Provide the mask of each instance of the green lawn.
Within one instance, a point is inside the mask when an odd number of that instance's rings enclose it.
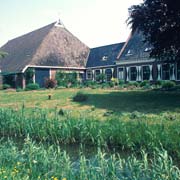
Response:
[[[119,91],[113,90],[91,89],[84,89],[83,91],[88,94],[88,100],[83,103],[77,103],[72,101],[72,98],[76,93],[80,89],[62,89],[60,90],[50,90],[34,91],[16,92],[0,91],[0,107],[7,107],[20,108],[24,103],[26,107],[58,108],[61,108],[71,110],[87,110],[93,107],[100,113],[108,110],[112,110],[116,113],[130,113],[134,111],[138,111],[143,113],[154,114],[158,114],[166,112],[180,113],[180,92],[166,92],[144,91]],[[48,100],[48,95],[51,94],[53,99]]]

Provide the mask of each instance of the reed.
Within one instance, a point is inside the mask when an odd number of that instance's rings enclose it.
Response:
[[[11,140],[5,143],[1,142],[0,149],[0,179],[16,180],[23,179],[36,180],[34,179],[49,180],[86,180],[84,179],[91,180],[128,180],[126,179],[133,180],[149,180],[153,179],[162,180],[179,180],[180,176],[180,171],[172,162],[172,160],[165,150],[157,150],[153,152],[153,156],[150,160],[148,157],[148,154],[143,151],[142,150],[139,159],[132,155],[126,159],[121,158],[118,154],[107,155],[99,149],[97,155],[91,158],[87,158],[80,152],[77,161],[72,161],[65,151],[61,151],[60,147],[52,145],[47,147],[40,143],[36,144],[28,138],[26,138],[24,143],[21,148],[16,146]]]
[[[31,110],[24,108],[22,110],[16,111],[12,109],[0,109],[0,135],[3,137],[10,137],[23,138],[28,136],[35,141],[39,141],[50,142],[56,144],[62,144],[80,143],[89,145],[100,146],[117,147],[126,150],[138,151],[142,148],[149,152],[153,152],[155,148],[159,148],[163,147],[167,150],[169,154],[176,158],[180,159],[180,125],[179,121],[170,122],[166,120],[162,121],[156,120],[158,122],[150,123],[147,119],[143,120],[144,116],[139,116],[135,119],[127,121],[123,120],[124,116],[120,117],[112,116],[107,120],[102,121],[98,120],[95,116],[89,116],[86,114],[82,114],[81,116],[77,117],[70,113],[67,113],[63,116],[58,114],[57,110],[50,111],[46,109],[33,109]]]

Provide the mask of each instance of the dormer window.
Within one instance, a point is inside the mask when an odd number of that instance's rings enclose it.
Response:
[[[149,52],[153,49],[150,47],[146,47],[144,51],[145,52]]]
[[[132,50],[128,50],[127,54],[124,56],[132,56],[133,55],[133,51]]]
[[[103,61],[107,61],[108,60],[108,56],[103,56],[101,60]]]

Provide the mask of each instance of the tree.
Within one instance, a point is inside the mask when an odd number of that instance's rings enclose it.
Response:
[[[129,13],[128,24],[132,26],[131,27],[132,31],[137,31],[135,30],[142,32],[145,38],[146,39],[144,40],[152,45],[152,49],[150,55],[152,57],[154,57],[160,59],[165,59],[169,60],[180,59],[180,4],[179,0],[143,0],[143,3],[142,3],[138,5],[131,6],[129,9]]]

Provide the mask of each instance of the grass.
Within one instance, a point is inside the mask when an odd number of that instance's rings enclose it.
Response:
[[[180,135],[179,131],[180,127],[179,119],[170,120],[160,116],[150,117],[147,115],[136,112],[127,114],[123,114],[119,116],[112,115],[103,121],[97,119],[96,114],[93,116],[86,113],[82,113],[78,116],[74,116],[74,112],[67,112],[63,115],[56,110],[52,110],[36,109],[38,108],[30,110],[22,109],[18,111],[11,109],[0,109],[0,133],[1,137],[6,137],[21,138],[29,135],[33,140],[47,142],[51,142],[54,144],[66,144],[79,143],[96,146],[101,146],[116,147],[124,150],[137,151],[142,148],[147,150],[149,153],[156,148],[164,147],[170,155],[172,155],[178,159],[180,159]]]
[[[4,143],[0,142],[0,178],[17,180],[22,179],[52,179],[57,180],[64,178],[68,180],[85,179],[111,179],[115,180],[122,179],[142,179],[151,180],[149,179],[174,180],[179,179],[179,169],[173,165],[172,161],[168,154],[180,165],[180,92],[135,91],[125,91],[94,89],[82,89],[88,98],[85,102],[75,102],[71,99],[80,89],[61,89],[59,90],[44,90],[28,92],[18,92],[0,91],[0,136],[3,138],[11,138],[15,141],[29,137],[33,140],[26,140],[22,147],[18,147],[11,141]],[[119,149],[127,152],[141,154],[141,159],[134,156],[124,159],[116,155],[107,156],[100,150],[96,156],[91,158],[87,158],[80,153],[78,162],[72,161],[67,154],[59,149],[59,145],[64,144],[74,144],[74,143],[90,145],[96,147],[106,147]],[[54,145],[48,147],[44,147],[43,143],[50,143]],[[51,94],[51,101],[47,98]],[[145,151],[146,153],[140,153]]]
[[[0,179],[16,180],[23,179],[36,180],[34,179],[49,180],[83,180],[87,179],[92,180],[106,180],[110,179],[115,180],[144,180],[149,180],[153,179],[162,180],[179,180],[180,175],[180,171],[177,167],[173,165],[171,158],[168,156],[167,152],[163,150],[161,151],[157,150],[153,152],[153,158],[151,162],[148,161],[148,154],[142,151],[138,160],[133,154],[126,160],[122,158],[117,154],[113,154],[108,156],[99,149],[97,155],[90,159],[87,159],[80,151],[79,153],[77,161],[72,161],[65,151],[61,151],[60,147],[54,146],[50,146],[46,147],[42,144],[36,144],[32,142],[28,137],[20,150],[13,142],[9,141],[0,145]]]
[[[96,89],[94,90],[90,89],[86,89],[82,91],[88,94],[88,101],[80,103],[74,102],[73,103],[72,98],[80,89],[62,89],[60,90],[49,90],[26,92],[16,92],[0,91],[0,107],[4,107],[21,108],[23,103],[24,103],[26,107],[31,107],[54,108],[62,108],[72,110],[81,110],[86,109],[84,110],[90,109],[93,105],[99,113],[103,112],[107,110],[112,110],[117,113],[138,111],[144,113],[155,114],[159,114],[168,111],[172,113],[180,113],[180,92],[166,92],[144,91],[124,91],[106,90]],[[51,94],[53,99],[48,100],[48,95]]]

